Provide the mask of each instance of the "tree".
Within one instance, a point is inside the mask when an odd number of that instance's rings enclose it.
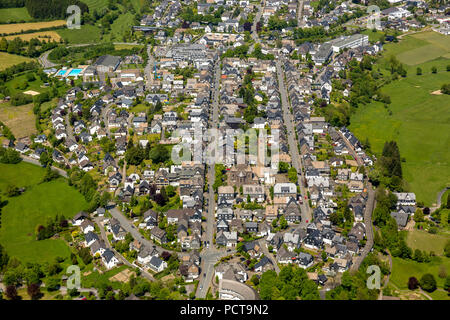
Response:
[[[17,290],[15,285],[8,285],[6,288],[6,297],[11,300],[15,300],[18,299],[18,295]]]
[[[27,290],[28,295],[29,295],[32,300],[38,300],[42,295],[40,291],[40,288],[38,284],[32,283],[28,285]]]
[[[424,220],[424,216],[423,211],[419,208],[418,207],[414,215],[414,221],[419,222],[423,222]]]
[[[408,286],[409,290],[414,290],[418,288],[419,286],[419,281],[414,277],[410,277],[408,281]]]
[[[284,216],[281,216],[280,221],[280,225],[281,229],[286,229],[288,226],[288,224]]]
[[[428,273],[426,274],[424,274],[420,280],[420,287],[424,290],[429,292],[433,292],[436,288],[436,281],[433,275]]]
[[[444,248],[444,255],[449,258],[450,258],[450,240],[447,240],[447,241]]]
[[[422,70],[419,66],[416,71],[417,76],[418,75],[422,75]]]
[[[432,73],[435,74],[437,73],[437,69],[434,65],[431,69]]]

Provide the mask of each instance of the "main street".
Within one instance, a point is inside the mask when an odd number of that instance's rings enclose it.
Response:
[[[306,194],[306,190],[303,184],[304,178],[303,167],[300,154],[299,153],[298,142],[295,133],[294,124],[291,112],[290,111],[290,106],[284,80],[284,75],[279,58],[276,62],[278,81],[282,104],[284,123],[286,127],[290,153],[293,167],[297,170],[298,178],[298,183],[300,190],[302,201],[298,204],[300,204],[302,219],[300,226],[305,227],[311,220],[311,211],[307,199],[305,199]]]
[[[201,267],[202,273],[197,290],[196,298],[205,298],[214,273],[214,265],[223,254],[223,253],[217,251],[213,243],[215,223],[214,225],[215,217],[215,193],[213,187],[215,179],[215,164],[211,163],[208,167],[208,173],[207,177],[208,181],[208,207],[206,219],[206,239],[209,243],[208,247],[203,249],[203,252],[200,254],[201,258]],[[212,106],[212,119],[211,117],[210,127],[215,128],[219,122],[219,109],[220,81],[221,72],[220,63],[217,60],[214,69],[214,86]]]
[[[253,52],[255,44],[258,43],[260,43],[260,40],[257,31],[257,25],[261,18],[265,5],[265,0],[263,0],[262,4],[259,4],[257,5],[258,11],[254,19],[251,29],[251,36],[254,42],[252,46],[250,48],[248,54],[250,54]]]

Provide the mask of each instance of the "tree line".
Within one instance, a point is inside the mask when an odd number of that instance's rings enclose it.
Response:
[[[77,0],[26,0],[25,5],[31,17],[38,19],[63,19],[68,16],[67,12],[67,8],[71,5],[76,5],[80,8],[82,13],[89,12],[89,8],[84,2]]]

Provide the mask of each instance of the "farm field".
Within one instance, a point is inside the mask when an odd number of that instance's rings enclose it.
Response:
[[[27,33],[18,35],[6,36],[6,40],[12,40],[18,37],[22,39],[23,40],[28,41],[32,39],[32,38],[36,38],[42,41],[42,40],[49,41],[49,40],[60,41],[61,37],[60,36],[57,32],[53,31],[42,31],[44,32]]]
[[[21,106],[12,106],[8,103],[2,103],[0,106],[0,120],[7,126],[8,126],[16,138],[19,138],[31,135],[37,133],[35,125],[35,116],[33,112],[33,104],[29,104]]]
[[[382,92],[390,96],[392,102],[389,108],[393,114],[391,116],[381,103],[374,102],[361,107],[352,115],[349,128],[363,142],[367,137],[371,144],[372,151],[379,155],[382,150],[385,141],[396,140],[399,146],[401,155],[406,161],[402,163],[403,175],[407,189],[415,193],[419,201],[423,201],[427,207],[435,203],[438,192],[444,188],[450,179],[450,119],[448,115],[448,107],[450,103],[450,95],[435,95],[431,93],[440,89],[443,84],[449,81],[450,73],[446,71],[446,66],[450,64],[450,59],[440,58],[414,65],[405,65],[408,75],[383,87]],[[416,34],[417,42],[409,40],[395,44],[386,45],[385,59],[380,59],[378,65],[381,69],[385,68],[386,57],[393,53],[397,56],[403,52],[414,50],[424,43],[430,43],[420,39],[423,34]],[[416,75],[416,67],[421,67],[424,72],[421,76]],[[432,74],[431,69],[434,65],[438,70],[437,74]],[[427,32],[432,35],[431,41],[436,41],[434,34]]]
[[[62,26],[66,24],[66,20],[56,20],[54,21],[40,22],[24,23],[12,24],[8,24],[0,25],[0,34],[5,34],[22,33],[23,31],[34,30],[38,30],[46,28],[57,27]]]
[[[6,249],[9,255],[15,257],[24,262],[37,262],[42,263],[46,261],[53,261],[56,256],[60,256],[65,258],[69,256],[70,252],[69,248],[63,240],[50,239],[38,241],[35,240],[35,230],[38,225],[45,224],[48,218],[56,216],[56,214],[62,214],[67,218],[71,218],[78,212],[87,206],[83,196],[73,188],[68,186],[65,180],[61,178],[57,180],[40,184],[35,183],[40,175],[43,174],[28,166],[22,165],[8,165],[0,167],[0,175],[3,175],[6,170],[10,171],[9,176],[15,177],[25,174],[32,177],[34,183],[25,193],[17,197],[7,199],[8,203],[2,210],[2,224],[0,230],[0,242]],[[37,167],[42,173],[44,169]],[[10,182],[16,182],[15,178]]]
[[[443,235],[435,234],[431,234],[427,232],[414,229],[416,230],[408,231],[406,240],[409,247],[411,247],[413,250],[416,249],[424,250],[428,252],[433,251],[437,255],[443,256],[444,249],[446,242],[450,237]]]
[[[33,18],[29,15],[28,10],[24,7],[20,8],[6,8],[0,9],[0,23],[6,23],[23,22],[27,22],[32,20]]]
[[[11,54],[9,54],[5,52],[0,52],[0,71],[4,70],[14,65],[24,62],[28,62],[33,61],[33,59],[17,55]]]

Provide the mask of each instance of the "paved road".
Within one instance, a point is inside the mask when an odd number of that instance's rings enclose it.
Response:
[[[148,89],[153,82],[154,78],[154,76],[152,72],[154,67],[154,57],[151,51],[151,45],[148,45],[147,47],[148,61],[144,71],[144,74],[146,78],[146,84]]]
[[[297,13],[298,23],[298,27],[302,27],[304,25],[303,18],[303,10],[304,2],[303,0],[299,0],[298,4]]]
[[[362,262],[367,255],[372,249],[373,245],[373,236],[372,213],[375,206],[375,192],[372,187],[371,183],[367,182],[367,186],[368,198],[366,205],[364,216],[364,222],[366,230],[366,236],[367,240],[365,245],[360,254],[357,258],[354,264],[352,265],[351,270],[356,271],[358,270]]]
[[[124,257],[112,247],[108,239],[102,222],[102,218],[98,217],[96,217],[95,219],[94,217],[94,221],[98,226],[99,228],[101,233],[101,237],[107,247],[114,252],[115,256],[124,264],[134,269],[134,268],[138,267],[141,272],[141,275],[145,277],[147,280],[151,281],[155,281],[155,278],[143,268],[131,263]],[[125,227],[125,225],[121,223],[122,227],[126,230],[128,231]],[[134,234],[130,232],[133,236],[136,239],[140,240],[139,238],[135,237],[135,235]],[[110,208],[110,212],[112,215],[112,211]],[[136,229],[132,228],[130,228],[134,230]]]
[[[292,115],[290,111],[290,106],[288,100],[288,96],[284,80],[283,70],[282,69],[280,60],[277,60],[276,62],[278,81],[281,97],[283,113],[284,123],[287,129],[287,134],[290,152],[292,158],[292,162],[293,166],[297,171],[298,175],[298,184],[300,188],[301,195],[303,198],[302,204],[300,204],[302,219],[300,224],[302,227],[306,227],[307,223],[306,221],[310,222],[312,217],[311,212],[308,201],[304,198],[307,194],[306,189],[303,184],[304,179],[303,174],[303,167],[300,154],[299,153],[298,146],[299,144],[296,138],[293,119]]]
[[[259,36],[256,29],[257,24],[260,20],[265,6],[265,0],[263,0],[262,4],[257,4],[258,11],[256,15],[255,16],[251,29],[251,36],[254,41],[254,42],[250,48],[249,49],[248,54],[250,54],[253,52],[255,44],[260,42]]]
[[[440,208],[443,195],[449,188],[450,190],[450,187],[447,187],[445,188],[439,192],[438,196],[437,197],[437,208]],[[443,199],[445,201],[447,201],[447,199]]]
[[[214,265],[223,253],[219,253],[214,247],[213,242],[215,223],[215,193],[213,187],[215,179],[215,164],[210,164],[208,168],[208,182],[209,186],[208,195],[208,207],[206,219],[206,241],[209,241],[210,247],[203,250],[201,254],[201,267],[202,273],[197,290],[196,296],[199,298],[205,298],[214,274]],[[219,105],[220,85],[220,77],[221,75],[220,62],[217,61],[215,65],[214,73],[214,86],[212,108],[212,120],[210,123],[210,127],[216,128],[219,121],[219,113],[218,109]],[[202,275],[206,273],[206,277]]]
[[[23,161],[29,163],[40,166],[41,167],[39,160],[34,159],[30,157],[23,155],[21,155]],[[65,170],[52,166],[52,170],[53,170],[57,172],[62,176],[66,178],[68,178],[67,172]]]
[[[277,274],[280,272],[280,269],[275,258],[272,253],[270,253],[265,243],[264,244],[264,240],[259,240],[258,243],[262,250],[264,255],[271,261],[274,267]]]
[[[50,50],[45,52],[38,58],[39,63],[44,67],[42,68],[49,68],[54,67],[59,65],[52,62],[48,59],[48,56],[53,49]],[[76,47],[81,47],[95,45],[98,43],[90,43],[88,44],[79,44],[67,46],[67,48]],[[124,45],[122,44],[129,45],[135,45],[139,44],[137,42],[129,43],[119,42],[115,42],[114,45]]]

